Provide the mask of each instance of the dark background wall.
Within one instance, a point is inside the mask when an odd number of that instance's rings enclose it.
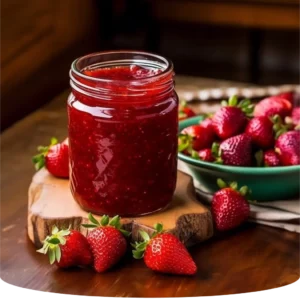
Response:
[[[57,94],[68,88],[68,72],[71,62],[77,57],[90,52],[111,49],[138,49],[155,52],[168,57],[174,62],[176,73],[181,74],[216,78],[260,84],[272,84],[299,83],[299,2],[295,0],[202,1],[198,0],[68,0],[61,1],[56,0],[1,0],[1,126],[3,130],[25,115],[49,101]]]

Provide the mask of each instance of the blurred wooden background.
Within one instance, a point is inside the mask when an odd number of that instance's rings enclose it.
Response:
[[[22,117],[46,103],[59,93],[68,87],[68,73],[71,63],[76,57],[90,52],[109,49],[140,49],[157,52],[172,59],[178,74],[182,74],[264,84],[299,83],[299,0],[242,0],[238,1],[162,0],[108,0],[104,1],[90,0],[31,0],[27,1],[17,0],[1,0],[1,6],[1,129],[3,130]]]
[[[84,42],[90,37],[90,33],[95,33],[94,29],[97,18],[94,12],[96,11],[92,1],[72,0],[66,0],[62,1],[56,0],[49,1],[39,0],[22,1],[18,0],[3,0],[1,9],[2,45],[1,65],[2,71],[1,81],[2,103],[2,113],[1,124],[4,129],[13,122],[50,100],[62,90],[68,87],[68,71],[72,60],[89,49]]]

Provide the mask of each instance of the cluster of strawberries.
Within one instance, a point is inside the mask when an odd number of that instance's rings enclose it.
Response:
[[[56,263],[57,267],[66,268],[77,266],[92,266],[96,272],[104,272],[118,263],[126,254],[128,247],[128,239],[129,233],[123,229],[120,222],[120,218],[116,216],[110,219],[105,215],[101,218],[100,222],[94,218],[92,214],[87,215],[91,223],[81,225],[86,228],[90,229],[86,237],[77,230],[64,229],[60,231],[55,225],[52,231],[52,235],[47,237],[44,241],[43,246],[38,252],[44,254],[48,254],[51,264]],[[151,237],[144,231],[139,231],[143,241],[132,244],[133,248],[132,253],[135,259],[139,259],[143,258],[146,265],[151,269],[158,272],[183,275],[194,275],[197,271],[196,265],[186,248],[177,237],[170,233],[164,232],[162,224],[156,224],[154,232]]]
[[[223,107],[213,115],[207,118],[199,124],[185,128],[179,136],[179,151],[194,158],[212,162],[238,166],[283,166],[300,164],[300,130],[300,107],[293,107],[292,94],[288,93],[263,99],[255,107],[247,98],[238,103],[237,97],[231,97],[228,102],[222,101]],[[127,252],[129,243],[128,239],[129,233],[122,228],[119,217],[115,216],[111,219],[107,216],[103,216],[99,222],[89,213],[90,224],[82,224],[86,228],[90,229],[86,237],[76,230],[65,229],[59,230],[55,225],[51,235],[44,240],[43,246],[38,252],[48,254],[51,264],[55,263],[62,268],[67,268],[73,266],[93,266],[97,272],[103,272],[116,265]],[[187,250],[177,237],[170,233],[164,232],[161,224],[156,224],[154,233],[151,237],[144,231],[139,232],[143,241],[132,244],[133,248],[132,255],[137,259],[144,258],[144,262],[150,269],[164,273],[187,275],[194,275],[197,271],[197,266]],[[250,191],[245,185],[239,189],[236,181],[228,184],[218,178],[219,191],[214,194],[211,205],[211,210],[216,230],[223,231],[233,229],[246,221],[249,216],[250,210],[247,198]],[[39,154],[34,157],[33,161],[37,170],[45,166],[52,175],[63,178],[69,178],[69,152],[67,139],[62,144],[52,137],[50,147],[38,147]],[[196,114],[185,105],[181,105],[179,113],[179,119],[192,117]]]
[[[222,107],[215,113],[204,120],[197,125],[190,126],[182,130],[179,136],[179,142],[178,151],[197,159],[209,162],[237,166],[279,166],[300,165],[300,159],[299,149],[300,145],[300,126],[300,107],[293,107],[293,93],[285,93],[279,95],[266,98],[260,101],[255,105],[251,103],[249,99],[245,99],[238,102],[238,97],[232,96],[228,101],[222,101]],[[194,115],[189,108],[185,106],[180,108],[179,117],[181,119],[190,117]]]

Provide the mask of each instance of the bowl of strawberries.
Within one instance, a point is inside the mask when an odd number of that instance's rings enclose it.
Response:
[[[266,97],[254,105],[249,98],[239,100],[237,96],[230,97],[228,101],[221,101],[221,107],[214,114],[207,116],[201,115],[183,119],[179,123],[178,156],[181,161],[185,162],[196,180],[198,180],[205,190],[212,193],[218,190],[217,179],[221,178],[230,182],[236,181],[243,185],[247,185],[252,191],[252,199],[258,201],[266,201],[290,199],[299,196],[300,162],[300,107],[296,106],[289,94]]]

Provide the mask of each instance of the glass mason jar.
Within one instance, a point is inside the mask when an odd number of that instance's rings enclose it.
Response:
[[[178,99],[174,87],[174,74],[172,62],[160,56],[144,52],[116,51],[95,53],[77,59],[72,63],[70,74],[70,83],[72,91],[68,98],[68,127],[70,159],[70,179],[71,191],[75,199],[83,209],[92,213],[125,216],[136,216],[151,213],[165,208],[170,202],[176,186],[177,164]]]

